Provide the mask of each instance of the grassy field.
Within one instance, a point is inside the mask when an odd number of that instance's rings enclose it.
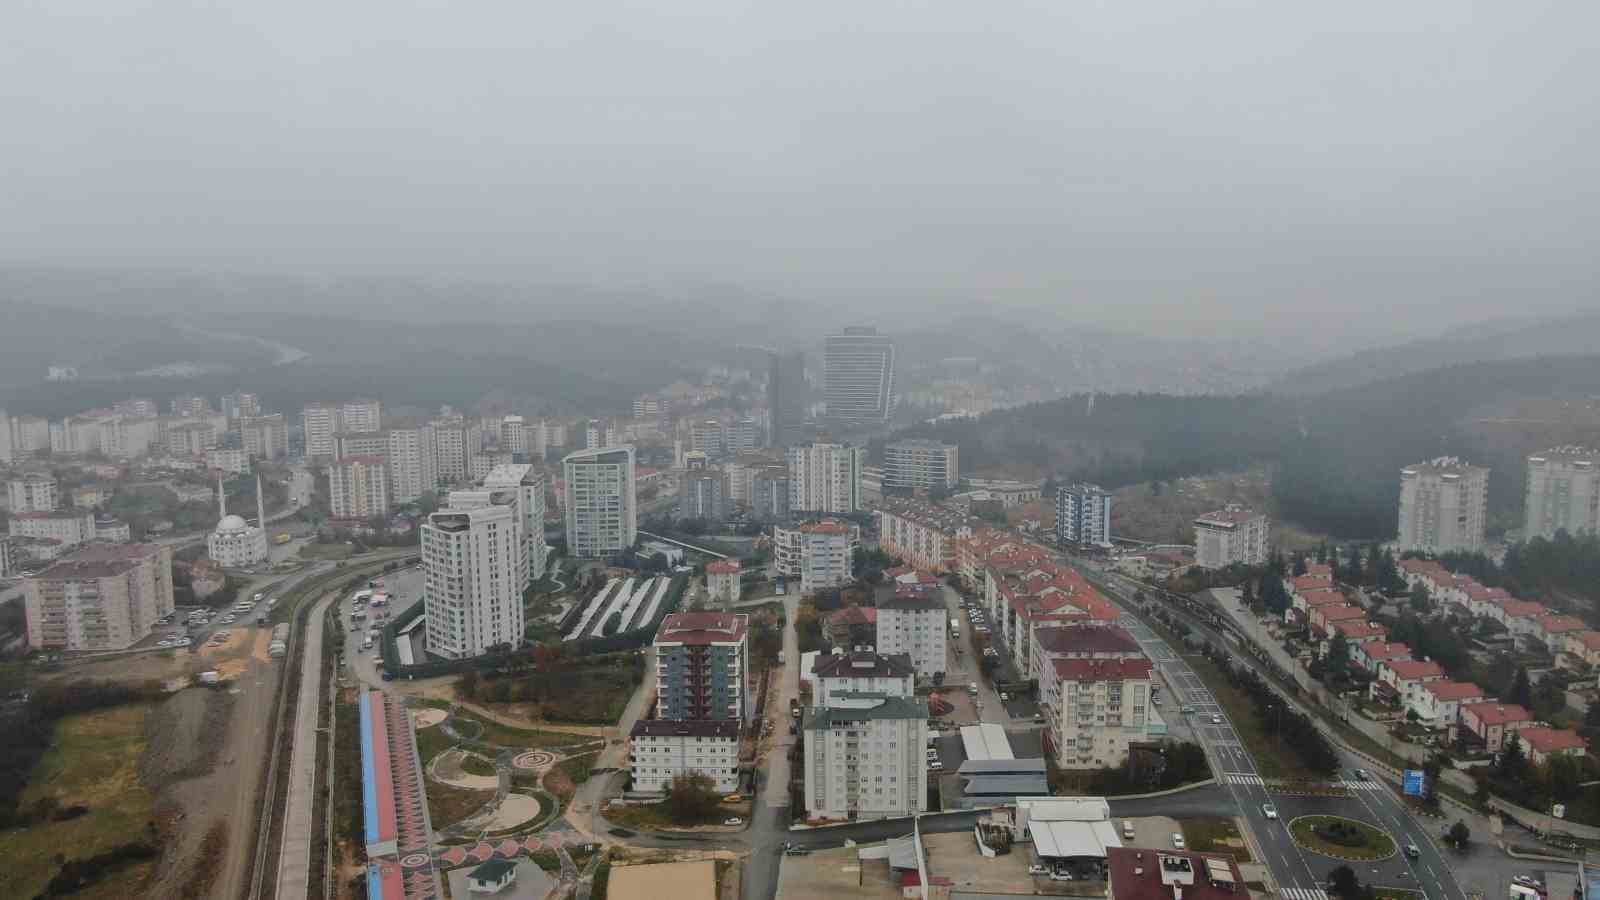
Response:
[[[462,758],[461,769],[469,775],[491,777],[496,775],[497,771],[494,765],[480,756],[474,755],[467,755]]]
[[[596,739],[586,735],[542,730],[524,729],[505,725],[485,718],[475,718],[468,716],[462,716],[457,718],[479,722],[483,729],[480,741],[508,748],[557,748],[580,744]]]
[[[328,560],[346,560],[354,553],[354,547],[349,544],[339,544],[307,544],[299,549],[299,555],[305,559]]]
[[[1179,820],[1187,848],[1193,852],[1230,854],[1239,863],[1251,862],[1251,855],[1233,820],[1225,818],[1200,818]]]
[[[429,780],[426,787],[426,792],[430,821],[435,830],[453,824],[476,812],[494,797],[495,792],[456,788]]]
[[[52,859],[58,853],[71,858],[88,857],[127,842],[149,839],[149,824],[153,818],[154,796],[138,779],[139,760],[145,746],[143,730],[149,707],[140,705],[120,707],[69,717],[57,724],[56,742],[37,765],[22,798],[24,806],[51,795],[64,806],[79,804],[89,807],[89,813],[71,821],[50,823],[0,833],[0,857],[7,861],[0,869],[0,897],[35,897],[58,870]],[[74,895],[79,898],[132,896],[154,870],[154,862],[127,868],[91,889]]]

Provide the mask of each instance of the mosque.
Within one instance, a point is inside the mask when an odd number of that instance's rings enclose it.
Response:
[[[208,539],[208,554],[211,559],[226,568],[239,568],[253,566],[266,560],[268,556],[268,542],[264,527],[265,521],[264,506],[260,476],[256,477],[258,525],[252,526],[241,516],[227,514],[225,493],[220,475],[218,481],[219,523]]]

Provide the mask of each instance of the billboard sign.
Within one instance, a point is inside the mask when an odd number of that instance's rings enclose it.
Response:
[[[1406,769],[1403,775],[1403,793],[1407,796],[1420,797],[1424,795],[1425,773],[1421,770]]]

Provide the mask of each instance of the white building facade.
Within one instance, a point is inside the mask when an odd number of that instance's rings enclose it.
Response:
[[[1106,547],[1111,545],[1111,517],[1112,495],[1095,484],[1079,483],[1059,488],[1056,500],[1057,524],[1057,542],[1063,545],[1090,545]]]
[[[924,594],[900,594],[877,604],[877,651],[885,655],[908,654],[917,676],[930,678],[947,670],[947,654],[948,614],[941,593],[936,589]]]
[[[778,573],[784,577],[800,579],[802,594],[812,594],[820,590],[843,586],[852,580],[853,552],[858,542],[859,528],[842,520],[826,519],[792,527],[774,526],[774,559]]]
[[[450,507],[430,514],[420,530],[428,652],[451,659],[480,656],[493,647],[519,647],[524,633],[522,597],[524,582],[518,568],[524,552],[514,490],[488,492],[453,492]],[[457,502],[475,505],[456,509]]]
[[[504,464],[495,467],[483,478],[484,488],[515,490],[519,496],[518,509],[521,517],[522,537],[525,561],[520,565],[525,572],[524,586],[543,577],[546,570],[548,549],[544,537],[545,500],[546,480],[544,474],[529,464]]]
[[[959,485],[959,450],[957,445],[931,440],[909,439],[886,443],[884,450],[883,487],[917,490],[954,489]]]
[[[62,504],[58,482],[53,476],[46,474],[25,474],[20,477],[11,479],[8,483],[8,493],[9,509],[12,514],[31,512],[47,512],[56,510]]]
[[[580,558],[604,558],[632,547],[637,537],[634,447],[628,445],[579,451],[567,455],[563,461],[565,488],[565,522],[569,554]]]
[[[342,457],[329,467],[330,510],[334,518],[363,519],[388,515],[391,506],[389,469],[386,457],[375,455]]]
[[[1600,533],[1600,450],[1566,445],[1527,457],[1524,538],[1540,537],[1551,538],[1564,529],[1571,535]]]
[[[1048,736],[1060,768],[1094,768],[1122,766],[1127,760],[1130,744],[1149,740],[1152,663],[1143,657],[1132,659],[1053,659],[1042,668],[1040,682],[1041,708],[1049,724]]]
[[[1487,468],[1469,465],[1454,457],[1442,457],[1401,469],[1398,535],[1398,547],[1401,552],[1420,551],[1429,553],[1476,552],[1483,549],[1489,472]]]
[[[1237,505],[1231,505],[1223,509],[1196,518],[1193,523],[1196,535],[1196,561],[1202,568],[1213,569],[1225,568],[1236,563],[1246,565],[1262,565],[1267,561],[1269,527],[1265,515]]]
[[[789,469],[790,511],[795,513],[850,514],[862,509],[861,475],[865,462],[865,448],[820,442],[789,448],[786,454]]]
[[[677,776],[700,774],[710,778],[717,793],[732,793],[739,788],[739,744],[740,722],[733,720],[698,720],[688,721],[653,719],[641,719],[635,723],[630,736],[630,767],[633,781],[632,791],[646,793],[666,793]]]
[[[831,691],[827,705],[808,708],[803,718],[805,805],[808,818],[842,820],[908,816],[927,809],[927,766],[925,756],[928,710],[926,702],[914,698],[869,692]]]

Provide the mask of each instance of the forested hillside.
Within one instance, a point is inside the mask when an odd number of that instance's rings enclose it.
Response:
[[[1476,411],[1524,398],[1567,398],[1584,405],[1600,394],[1600,356],[1572,356],[1464,365],[1390,379],[1356,388],[1309,396],[1182,397],[1149,395],[1078,396],[994,413],[979,419],[917,425],[903,434],[938,438],[960,444],[964,471],[1016,464],[1043,470],[1062,480],[1088,479],[1109,487],[1233,469],[1259,462],[1274,466],[1273,493],[1279,516],[1343,538],[1384,538],[1396,530],[1398,469],[1433,456],[1455,453],[1491,467],[1491,516],[1502,525],[1516,522],[1520,513],[1523,456],[1549,440],[1550,429],[1530,426],[1489,443],[1471,424]],[[1600,440],[1600,429],[1577,425],[1560,431],[1562,441]]]

